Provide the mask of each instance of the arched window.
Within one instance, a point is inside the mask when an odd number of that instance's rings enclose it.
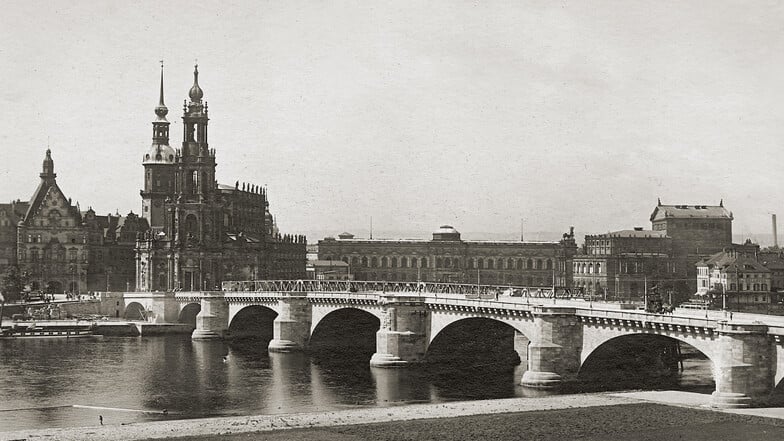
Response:
[[[444,259],[444,264],[445,268],[451,268],[451,258],[448,257]]]
[[[368,258],[366,257],[362,257],[362,267],[368,267]]]
[[[601,263],[597,263],[595,268],[595,272],[598,274],[602,273],[601,272]]]
[[[400,266],[401,268],[405,268],[408,266],[408,262],[406,257],[401,257],[400,262]]]
[[[527,269],[533,269],[534,267],[533,260],[529,258],[527,261]]]
[[[191,192],[193,193],[197,193],[199,184],[199,173],[197,170],[193,170],[191,176]]]
[[[397,257],[392,257],[391,260],[391,266],[392,268],[396,268],[397,266]]]
[[[487,268],[489,269],[493,269],[494,267],[494,260],[492,258],[488,258],[490,259],[487,259]]]
[[[510,258],[509,258],[507,262],[507,269],[514,269],[514,259]]]
[[[386,268],[388,265],[388,260],[385,256],[381,258],[381,266],[382,268]]]
[[[427,259],[424,257],[422,257],[420,261],[420,267],[423,268],[427,268]]]
[[[341,260],[345,263],[349,264],[349,258],[347,256],[343,256]]]
[[[477,261],[477,269],[483,269],[484,267],[484,262],[482,258],[479,258]]]
[[[186,238],[198,238],[198,222],[197,218],[194,214],[190,214],[186,216],[185,223],[185,234]]]
[[[371,259],[371,267],[375,268],[378,267],[378,260],[376,256],[373,256]]]
[[[546,265],[546,269],[551,270],[553,269],[553,265],[552,260],[548,259],[547,258]]]
[[[443,266],[443,262],[442,258],[438,257],[436,259],[436,268],[441,268]]]
[[[542,261],[541,259],[537,259],[536,262],[536,269],[542,269]]]
[[[523,260],[521,259],[517,259],[517,263],[516,267],[518,270],[522,270],[523,268]]]
[[[455,269],[459,269],[461,267],[460,263],[460,259],[458,258],[453,258],[452,264]]]
[[[588,265],[588,274],[592,274],[593,272],[593,266],[590,262]]]

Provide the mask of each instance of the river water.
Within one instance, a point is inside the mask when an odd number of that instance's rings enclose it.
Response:
[[[328,357],[322,359],[303,354],[268,354],[262,343],[191,342],[189,335],[143,338],[103,338],[0,341],[0,431],[43,428],[98,425],[100,415],[106,425],[172,419],[335,410],[361,406],[391,406],[411,403],[517,397],[536,397],[548,393],[522,387],[518,384],[523,372],[522,366],[494,369],[486,367],[469,369],[371,369],[366,358],[336,362]],[[683,387],[710,390],[710,362],[686,360],[687,367],[679,380]]]

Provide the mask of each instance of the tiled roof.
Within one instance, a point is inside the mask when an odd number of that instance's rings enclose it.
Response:
[[[715,267],[724,272],[769,272],[769,269],[755,258],[730,252],[722,251],[700,261],[696,266],[702,266]]]
[[[659,205],[654,210],[650,218],[651,222],[671,218],[683,218],[688,219],[693,218],[716,219],[732,219],[732,213],[727,210],[722,206],[692,205]]]

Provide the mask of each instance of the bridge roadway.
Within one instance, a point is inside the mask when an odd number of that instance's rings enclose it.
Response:
[[[683,341],[704,353],[712,362],[716,387],[711,403],[718,407],[743,407],[764,405],[776,388],[784,388],[784,317],[735,313],[731,320],[725,312],[678,309],[672,314],[651,314],[619,304],[584,300],[563,289],[400,282],[289,281],[225,282],[221,291],[162,293],[128,293],[125,297],[126,308],[135,302],[145,309],[150,320],[177,321],[197,312],[193,340],[226,338],[233,319],[247,307],[260,307],[274,312],[273,335],[267,350],[275,352],[297,351],[307,347],[310,337],[321,322],[331,314],[346,309],[361,310],[376,317],[381,322],[376,337],[376,351],[370,362],[375,367],[400,367],[423,362],[430,343],[449,326],[464,320],[482,318],[501,322],[515,329],[515,348],[528,365],[520,383],[526,386],[548,388],[576,379],[580,368],[596,349],[626,336],[644,334]]]

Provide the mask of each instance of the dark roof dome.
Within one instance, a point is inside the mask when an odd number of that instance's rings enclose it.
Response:
[[[433,240],[450,241],[460,241],[460,233],[453,227],[449,225],[441,225],[433,234]]]

